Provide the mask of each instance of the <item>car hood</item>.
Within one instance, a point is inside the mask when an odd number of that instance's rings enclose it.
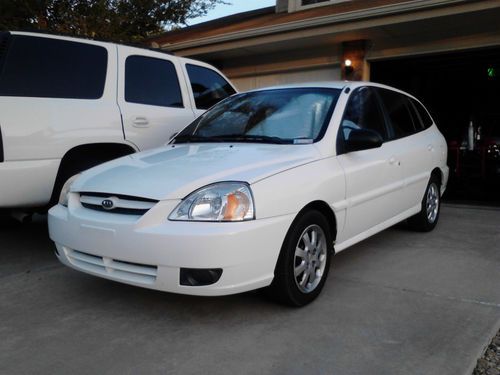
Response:
[[[164,147],[127,156],[102,164],[83,173],[72,186],[71,190],[126,195],[161,200],[183,198],[195,190],[212,183],[224,181],[242,181],[252,183],[285,170],[314,161],[321,157],[314,145],[283,145],[267,144],[191,143],[189,144],[169,145]]]

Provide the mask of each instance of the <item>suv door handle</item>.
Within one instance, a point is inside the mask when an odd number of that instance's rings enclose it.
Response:
[[[147,127],[149,126],[149,122],[147,118],[145,117],[135,117],[133,121],[133,126],[136,127]]]

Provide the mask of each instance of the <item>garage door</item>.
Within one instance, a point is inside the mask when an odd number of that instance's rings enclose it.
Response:
[[[235,78],[229,77],[231,80],[237,87],[241,91],[245,91],[257,88],[279,85],[285,84],[311,82],[328,81],[340,80],[340,68],[336,66],[328,67],[315,69],[311,69],[289,72],[283,72],[250,76],[248,77]]]

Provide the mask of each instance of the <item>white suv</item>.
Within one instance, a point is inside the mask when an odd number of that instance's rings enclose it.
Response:
[[[93,166],[118,157],[165,144],[170,138],[208,108],[222,99],[235,93],[234,87],[219,71],[204,63],[150,50],[88,40],[49,35],[18,32],[0,32],[0,208],[40,207],[56,201],[62,186],[69,177]]]

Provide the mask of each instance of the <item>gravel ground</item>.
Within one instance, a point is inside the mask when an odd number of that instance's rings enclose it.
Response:
[[[482,358],[478,359],[477,365],[472,375],[484,375],[482,374],[491,375],[500,375],[500,330],[490,344],[487,349]]]

